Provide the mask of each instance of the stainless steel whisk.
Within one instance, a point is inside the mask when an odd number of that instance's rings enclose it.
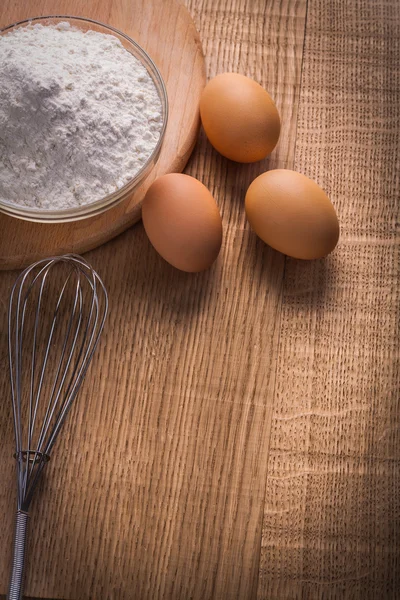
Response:
[[[53,446],[82,383],[102,332],[108,308],[107,292],[99,276],[82,257],[70,254],[38,261],[23,271],[16,281],[10,296],[8,324],[9,330],[9,355],[11,390],[15,431],[17,476],[17,512],[12,570],[8,598],[14,600],[21,600],[24,573],[27,526],[31,501],[43,470],[49,460]]]

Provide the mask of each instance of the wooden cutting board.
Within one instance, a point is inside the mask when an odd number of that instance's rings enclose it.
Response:
[[[157,65],[166,84],[169,102],[169,119],[164,142],[158,163],[144,182],[130,198],[101,215],[73,223],[57,224],[32,223],[0,214],[0,269],[20,268],[41,257],[68,252],[82,253],[98,246],[111,239],[140,219],[140,205],[147,188],[156,177],[169,172],[179,172],[184,168],[195,144],[199,127],[199,97],[206,80],[204,59],[198,34],[188,11],[176,0],[98,0],[92,3],[85,0],[27,0],[18,3],[13,0],[3,0],[0,17],[0,27],[30,17],[46,15],[72,15],[92,18],[118,28],[138,42],[149,54]]]

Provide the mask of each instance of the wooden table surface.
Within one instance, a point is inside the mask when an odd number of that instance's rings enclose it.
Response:
[[[282,137],[270,159],[242,167],[219,156],[201,135],[186,171],[202,180],[215,195],[224,220],[224,243],[218,262],[204,274],[188,275],[172,269],[154,253],[140,224],[86,256],[103,276],[110,293],[111,312],[104,339],[78,404],[57,447],[57,455],[69,455],[66,470],[53,460],[32,513],[26,593],[43,597],[77,599],[323,599],[400,599],[400,424],[399,305],[400,7],[397,0],[188,0],[188,6],[200,32],[209,76],[225,71],[239,71],[261,82],[276,100],[282,117]],[[256,239],[245,220],[243,201],[246,188],[257,174],[274,167],[293,168],[315,179],[328,193],[337,210],[342,229],[338,249],[326,260],[303,262],[285,258]],[[6,298],[16,273],[0,273],[0,361],[6,370]],[[2,461],[12,453],[11,413],[1,410]],[[0,491],[12,503],[15,494],[11,474]],[[0,516],[11,542],[12,514]],[[0,396],[8,403],[7,377],[1,377]],[[0,591],[6,591],[3,572]]]

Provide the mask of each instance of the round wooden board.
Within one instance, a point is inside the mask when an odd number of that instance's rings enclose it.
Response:
[[[133,196],[101,215],[73,223],[57,224],[35,224],[0,214],[0,269],[20,268],[42,257],[69,252],[82,253],[98,246],[114,237],[140,219],[140,205],[146,191],[150,184],[156,177],[169,172],[180,172],[184,167],[196,142],[199,126],[199,98],[206,79],[204,59],[198,34],[188,11],[176,0],[99,0],[95,2],[84,0],[26,0],[20,3],[13,0],[3,0],[0,21],[0,27],[30,17],[46,15],[69,15],[89,17],[118,28],[137,41],[149,54],[157,65],[164,79],[167,88],[169,104],[169,120],[163,145],[158,163]]]

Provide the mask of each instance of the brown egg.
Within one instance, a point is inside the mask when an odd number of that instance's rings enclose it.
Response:
[[[246,214],[252,228],[261,239],[275,249],[294,258],[307,259],[314,259],[322,257],[330,253],[336,246],[339,236],[339,226],[337,216],[334,208],[325,192],[313,181],[301,174],[290,170],[279,169],[264,173],[255,179],[248,188],[245,200]]]
[[[202,123],[207,137],[216,150],[229,159],[239,162],[247,163],[261,160],[271,153],[277,143],[280,133],[280,117],[274,102],[266,91],[255,81],[242,75],[234,73],[223,73],[210,80],[204,89],[200,101],[200,111]]]
[[[143,201],[142,216],[145,229],[150,241],[159,254],[168,262],[178,269],[189,272],[197,272],[208,268],[216,259],[220,250],[222,239],[222,223],[219,211],[214,199],[208,189],[199,180],[184,174],[167,174],[157,179],[149,188]]]

